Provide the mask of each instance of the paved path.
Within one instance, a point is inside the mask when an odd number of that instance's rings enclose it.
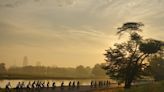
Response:
[[[75,87],[75,88],[64,87],[62,90],[61,87],[57,87],[54,89],[50,88],[46,88],[34,89],[27,89],[25,88],[20,90],[12,89],[10,90],[13,90],[9,92],[89,92],[100,89],[104,89],[116,87],[116,84],[112,84],[111,86],[107,87],[103,86],[105,87],[90,87],[89,85],[87,86],[81,86],[78,88]],[[6,92],[5,89],[1,89],[0,92]]]

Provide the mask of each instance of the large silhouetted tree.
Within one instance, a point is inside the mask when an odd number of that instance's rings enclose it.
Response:
[[[162,51],[163,42],[153,39],[143,39],[141,35],[138,33],[141,31],[141,27],[144,25],[141,23],[133,22],[129,22],[124,24],[123,25],[123,26],[118,28],[118,30],[117,34],[122,35],[122,34],[127,32],[129,35],[129,40],[125,42],[119,43],[114,44],[114,46],[109,48],[106,52],[105,57],[106,55],[106,65],[104,68],[107,72],[107,73],[110,77],[111,78],[120,82],[122,82],[125,84],[125,88],[130,88],[133,81],[139,78],[142,78],[143,73],[144,75],[145,70],[147,70],[148,64],[144,62],[145,59],[151,55],[154,54],[159,53],[157,52]]]

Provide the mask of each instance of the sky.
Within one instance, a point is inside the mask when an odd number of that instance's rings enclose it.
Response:
[[[96,63],[103,63],[105,58],[103,54],[104,54],[106,49],[116,42],[120,42],[125,38],[118,39],[118,36],[116,35],[117,27],[120,27],[123,23],[128,22],[141,22],[145,24],[143,30],[142,35],[149,38],[149,37],[160,40],[164,40],[164,0],[0,0],[0,63],[3,62],[8,66],[21,66],[23,61],[23,57],[27,55],[29,65],[36,65],[39,61],[42,65],[49,66],[74,67],[78,65],[91,66],[93,67]]]

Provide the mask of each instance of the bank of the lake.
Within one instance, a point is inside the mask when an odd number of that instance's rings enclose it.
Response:
[[[11,87],[11,88],[15,88],[19,82],[22,83],[23,81],[26,86],[29,82],[31,83],[35,82],[33,81],[38,82],[39,81],[43,83],[44,81],[45,83],[45,87],[48,82],[49,82],[49,86],[51,87],[54,81],[56,85],[56,86],[60,86],[63,81],[64,83],[65,84],[63,85],[68,86],[69,82],[73,82],[74,80],[75,84],[79,81],[81,86],[84,86],[92,84],[91,83],[91,81],[98,81],[96,82],[101,81],[107,81],[107,80],[111,82],[111,83],[115,83],[115,82],[109,79],[81,79],[76,78],[72,79],[16,79],[18,80],[14,79],[8,80],[9,79],[1,80],[0,81],[0,88],[5,88],[6,84],[8,84],[10,81]]]
[[[160,81],[162,82],[157,82],[146,84],[132,86],[130,89],[124,89],[123,87],[113,88],[99,89],[91,91],[89,92],[164,92],[164,81]]]
[[[109,89],[117,87],[116,85],[112,85],[109,87],[106,86],[102,87],[92,87],[89,85],[85,85],[87,86],[80,86],[79,88],[75,87],[74,88],[70,88],[67,86],[65,86],[65,87],[61,89],[61,87],[56,87],[55,89],[51,88],[44,88],[36,89],[38,88],[34,89],[29,89],[25,88],[18,91],[20,92],[90,92],[94,91],[99,90]],[[17,90],[14,88],[10,89],[11,92],[17,92]],[[7,91],[3,88],[4,89],[0,89],[0,92],[5,92]]]
[[[90,86],[80,86],[80,88],[69,89],[69,87],[64,87],[64,88],[62,91],[60,87],[54,88],[56,89],[48,88],[49,89],[45,88],[41,89],[39,92],[54,92],[54,91],[59,92],[164,92],[164,81],[160,82],[156,82],[147,84],[135,85],[133,86],[129,89],[124,89],[123,86],[111,85],[110,87],[106,87],[98,88],[100,87],[94,88],[95,87],[91,88]],[[37,92],[39,91],[36,88],[35,90],[29,89],[32,91],[28,91],[29,92]],[[5,89],[0,89],[0,92],[5,92]],[[22,89],[24,90],[20,92],[26,92],[28,92],[26,91],[28,90],[26,89]],[[12,91],[10,92],[16,92],[16,90],[15,89],[11,89]]]
[[[130,89],[126,90],[123,87],[123,85],[119,85],[118,87],[117,83],[111,83],[111,85],[109,86],[105,86],[99,87],[97,84],[97,87],[92,87],[91,89],[90,85],[80,85],[79,89],[78,87],[77,89],[76,87],[72,89],[71,87],[71,89],[67,86],[69,85],[65,85],[64,89],[62,91],[61,88],[62,87],[58,86],[54,89],[50,88],[45,88],[47,87],[39,89],[39,92],[55,92],[53,91],[58,92],[147,92],[145,91],[154,92],[164,92],[164,82],[137,82],[139,83],[135,83]],[[21,90],[21,92],[38,92],[38,89],[30,89],[30,91],[26,91],[29,89],[23,88],[25,89]],[[1,90],[0,88],[0,92],[5,92],[5,90],[3,87]],[[11,90],[13,90],[10,92],[16,92],[16,89],[12,88]],[[69,81],[65,80],[65,83],[68,84],[67,82]],[[60,79],[59,83],[56,84],[59,84],[61,80]],[[81,82],[85,80],[83,80],[79,83],[83,83]],[[91,80],[86,80],[89,81]]]

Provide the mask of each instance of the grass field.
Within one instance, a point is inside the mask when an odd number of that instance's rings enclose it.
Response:
[[[129,89],[119,88],[107,89],[92,91],[95,92],[164,92],[164,81],[160,81],[162,82],[154,82],[156,83],[142,85],[134,86]]]

